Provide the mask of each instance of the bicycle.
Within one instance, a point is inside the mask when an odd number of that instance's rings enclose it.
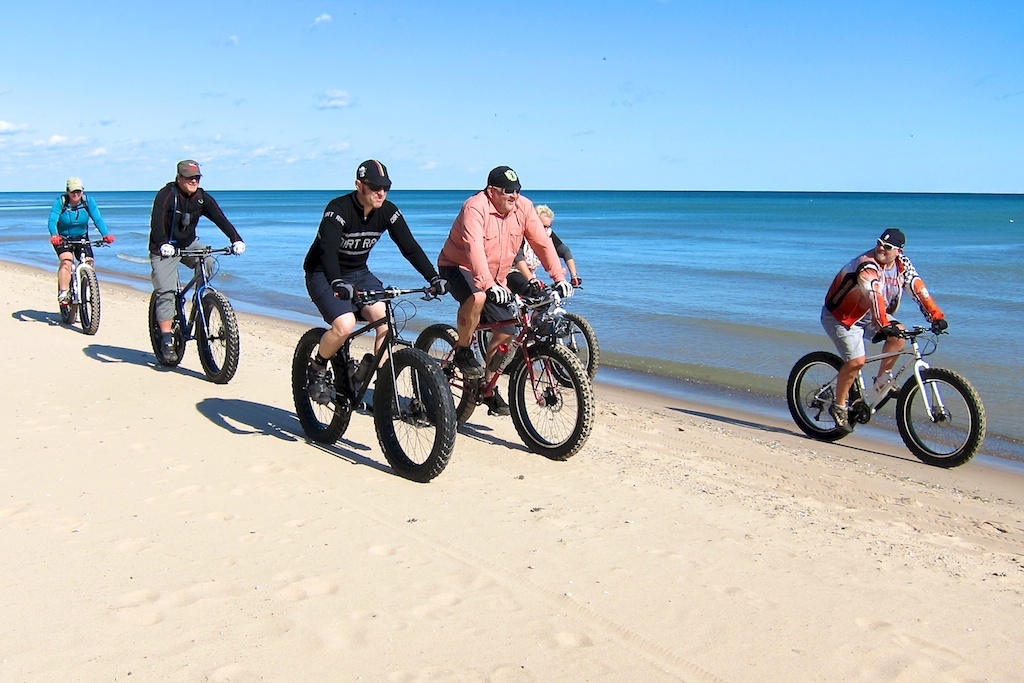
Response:
[[[551,291],[535,298],[516,295],[516,318],[504,321],[480,324],[474,332],[473,347],[478,355],[486,357],[487,335],[491,330],[515,324],[519,330],[505,349],[497,348],[490,366],[492,372],[490,380],[464,378],[453,359],[459,333],[448,324],[431,325],[418,335],[416,345],[437,360],[450,386],[455,401],[458,424],[464,424],[484,399],[492,394],[502,373],[509,374],[509,401],[510,415],[517,432],[530,450],[556,460],[566,460],[576,454],[585,444],[592,430],[596,411],[596,400],[590,379],[580,359],[565,346],[555,342],[541,323],[544,317],[535,311],[558,309],[560,299],[558,293]]]
[[[312,328],[302,335],[294,352],[292,364],[292,392],[297,416],[306,435],[315,442],[334,444],[347,430],[353,410],[362,403],[376,374],[376,383],[372,397],[372,411],[378,442],[389,464],[399,476],[423,483],[429,482],[442,472],[450,460],[457,431],[454,403],[445,378],[432,358],[402,338],[395,312],[394,299],[411,294],[423,294],[426,301],[435,298],[429,286],[417,289],[389,289],[355,292],[356,309],[378,302],[385,302],[385,316],[353,331],[327,366],[328,400],[315,400],[308,395],[310,365],[326,328]],[[358,363],[350,354],[353,340],[376,329],[381,323],[388,326],[383,343],[377,353],[366,353]]]
[[[70,285],[68,293],[70,297],[69,301],[59,303],[60,314],[62,322],[73,326],[80,319],[83,332],[88,335],[95,335],[98,331],[100,323],[100,293],[98,279],[93,266],[84,257],[86,246],[104,247],[109,245],[102,240],[90,241],[87,237],[73,238],[63,238],[63,244],[71,247],[73,255]]]
[[[547,305],[536,308],[530,314],[538,318],[534,325],[538,338],[546,343],[555,343],[563,345],[578,357],[585,368],[591,382],[595,377],[600,364],[600,350],[595,331],[589,322],[581,315],[568,312],[560,305],[553,302]]]
[[[172,319],[171,331],[177,356],[174,360],[167,359],[162,352],[162,335],[156,315],[157,293],[153,291],[149,305],[149,328],[152,347],[160,365],[174,367],[180,364],[188,341],[197,341],[201,365],[206,375],[214,383],[227,384],[237,371],[240,353],[239,329],[235,313],[227,297],[212,287],[211,282],[219,270],[218,254],[232,254],[231,247],[216,248],[204,247],[177,249],[175,256],[198,259],[194,277],[183,287],[179,278],[174,294],[175,313]],[[187,306],[191,298],[191,307]]]
[[[922,359],[938,350],[938,334],[933,334],[919,342],[919,337],[932,330],[919,326],[901,331],[900,337],[910,341],[909,347],[893,352],[869,356],[866,360],[868,364],[896,356],[906,356],[878,386],[867,387],[862,372],[857,377],[849,394],[848,412],[851,429],[857,424],[867,424],[875,413],[891,399],[896,398],[896,420],[901,438],[912,453],[924,463],[945,468],[952,468],[968,462],[981,447],[986,431],[986,416],[980,397],[968,380],[954,371],[932,367]],[[805,434],[817,440],[832,442],[842,438],[850,432],[838,427],[828,411],[835,401],[835,382],[843,361],[831,352],[818,351],[805,355],[792,368],[787,382],[786,397],[792,418]],[[898,387],[899,379],[909,369],[910,373],[902,388]]]

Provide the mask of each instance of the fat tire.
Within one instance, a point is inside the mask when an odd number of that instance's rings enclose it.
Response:
[[[304,333],[300,339],[293,354],[291,378],[293,399],[297,417],[304,432],[310,439],[318,443],[333,444],[345,433],[351,419],[352,407],[349,401],[344,399],[323,405],[314,402],[308,397],[307,389],[309,364],[322,336],[327,330],[323,328],[313,328]],[[340,379],[346,370],[343,364],[336,355],[330,359],[329,373],[332,379],[337,396],[344,396],[340,387]]]
[[[576,454],[585,444],[593,428],[596,410],[596,401],[592,384],[580,359],[564,346],[556,344],[531,347],[529,364],[521,360],[516,362],[509,380],[509,403],[512,422],[527,448],[554,460],[566,460]],[[574,411],[572,415],[566,415],[564,435],[551,437],[543,433],[543,426],[534,420],[537,402],[536,391],[555,403],[541,407],[543,417],[555,417],[566,408]],[[539,369],[536,388],[531,380],[530,368]],[[564,400],[571,395],[576,405],[570,406]],[[557,367],[557,371],[548,370],[550,363]]]
[[[828,410],[834,398],[835,380],[843,363],[837,355],[829,352],[817,351],[808,354],[799,359],[792,368],[787,381],[786,398],[790,413],[797,426],[808,436],[819,441],[834,442],[846,436],[849,432],[836,426]],[[830,383],[831,389],[825,402],[818,398],[819,391],[825,383]],[[851,428],[856,423],[851,421]]]
[[[966,378],[953,371],[940,368],[925,368],[920,371],[921,378],[927,390],[932,385],[944,385],[939,393],[947,410],[946,418],[949,422],[934,423],[926,413],[919,386],[913,378],[904,385],[897,399],[896,420],[900,435],[909,450],[924,463],[943,468],[951,468],[965,464],[973,458],[983,443],[986,431],[986,416],[980,396]]]
[[[156,315],[156,293],[152,292],[150,298],[148,314],[148,322],[150,338],[153,351],[158,363],[163,366],[170,367],[175,367],[179,365],[184,357],[187,342],[184,338],[184,333],[179,324],[179,317],[177,313],[172,320],[172,326],[171,331],[177,353],[177,360],[172,362],[165,359],[161,351],[162,337]]]
[[[465,379],[453,362],[453,356],[458,340],[458,330],[447,324],[433,324],[424,329],[418,336],[414,345],[436,361],[450,388],[455,406],[457,422],[461,425],[468,421],[478,404],[480,379]]]
[[[435,360],[420,348],[405,348],[394,352],[378,373],[374,393],[373,413],[378,442],[388,462],[396,473],[405,478],[422,483],[429,482],[441,473],[449,462],[454,446],[457,430],[456,413],[448,381]],[[434,430],[429,436],[429,447],[417,454],[409,446],[417,445],[417,425]],[[399,393],[396,406],[395,378],[399,379]],[[428,445],[425,438],[419,445],[424,447]],[[407,370],[409,383],[403,382]],[[412,435],[412,439],[402,438]]]
[[[99,283],[95,272],[90,268],[85,268],[80,271],[81,286],[80,293],[79,317],[83,331],[86,335],[95,335],[98,331],[100,324],[101,305]]]
[[[203,315],[208,325],[203,325],[201,321],[197,321],[197,341],[201,365],[208,378],[213,382],[219,384],[226,384],[233,378],[238,366],[240,355],[240,340],[237,319],[229,300],[225,295],[216,290],[208,289],[202,296]],[[223,354],[219,353],[222,345]]]
[[[585,360],[581,357],[589,378],[593,381],[599,368],[600,362],[600,350],[595,331],[589,322],[584,317],[574,313],[565,313],[564,318],[570,322],[569,335],[573,335],[578,331],[587,344],[587,356]],[[559,337],[559,343],[565,346],[579,356],[576,344],[565,337]]]

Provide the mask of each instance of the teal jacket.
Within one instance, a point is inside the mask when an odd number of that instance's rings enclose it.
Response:
[[[59,196],[53,203],[48,223],[48,229],[51,236],[59,234],[64,237],[73,238],[87,237],[90,217],[102,236],[108,235],[109,231],[96,204],[91,196],[83,194],[83,200],[73,208],[66,194]]]

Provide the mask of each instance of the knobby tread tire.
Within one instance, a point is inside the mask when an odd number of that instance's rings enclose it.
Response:
[[[423,350],[415,348],[404,348],[394,352],[378,373],[374,393],[373,416],[379,444],[388,462],[397,474],[413,481],[424,483],[431,481],[445,469],[453,451],[457,430],[456,414],[448,381],[435,360]],[[411,429],[409,425],[416,422],[431,426],[433,433],[428,454],[420,463],[413,457],[401,435]],[[407,369],[417,381],[414,389],[411,382],[409,396],[400,396],[399,406],[394,400],[394,377],[403,378]],[[398,410],[408,411],[396,416]],[[407,387],[400,385],[404,394]]]
[[[291,376],[292,394],[297,417],[304,432],[310,439],[319,443],[333,444],[345,433],[351,419],[352,407],[347,401],[335,402],[322,406],[313,402],[307,394],[308,366],[322,336],[327,330],[323,328],[312,328],[302,335],[293,354]],[[346,369],[336,355],[330,359],[330,371],[334,384],[336,393],[340,394],[339,378]]]
[[[226,384],[232,379],[237,369],[240,357],[240,336],[236,315],[227,297],[219,291],[209,289],[203,294],[202,301],[203,313],[211,328],[208,332],[201,321],[197,321],[198,332],[197,339],[201,364],[208,378],[213,382],[219,384]],[[223,344],[223,360],[219,359],[220,354],[216,353],[215,344]]]

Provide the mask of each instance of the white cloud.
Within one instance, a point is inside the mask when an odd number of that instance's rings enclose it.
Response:
[[[45,140],[37,140],[32,143],[36,146],[59,147],[79,146],[87,143],[88,139],[80,136],[73,138],[56,134]]]
[[[436,161],[428,161],[420,166],[418,169],[428,171],[437,169],[438,165]]]
[[[316,106],[321,109],[342,108],[349,106],[352,102],[352,97],[346,90],[327,90],[321,96],[320,103]]]
[[[332,18],[328,13],[324,13],[315,18],[311,26],[316,26],[322,23],[328,23],[332,22]]]
[[[100,147],[95,149],[87,154],[88,157],[98,157],[107,155],[107,148]]]
[[[230,35],[225,44],[228,47],[233,47],[239,45],[239,40],[237,35]]]
[[[27,130],[28,126],[25,124],[14,124],[6,121],[0,120],[0,134],[11,134]]]

